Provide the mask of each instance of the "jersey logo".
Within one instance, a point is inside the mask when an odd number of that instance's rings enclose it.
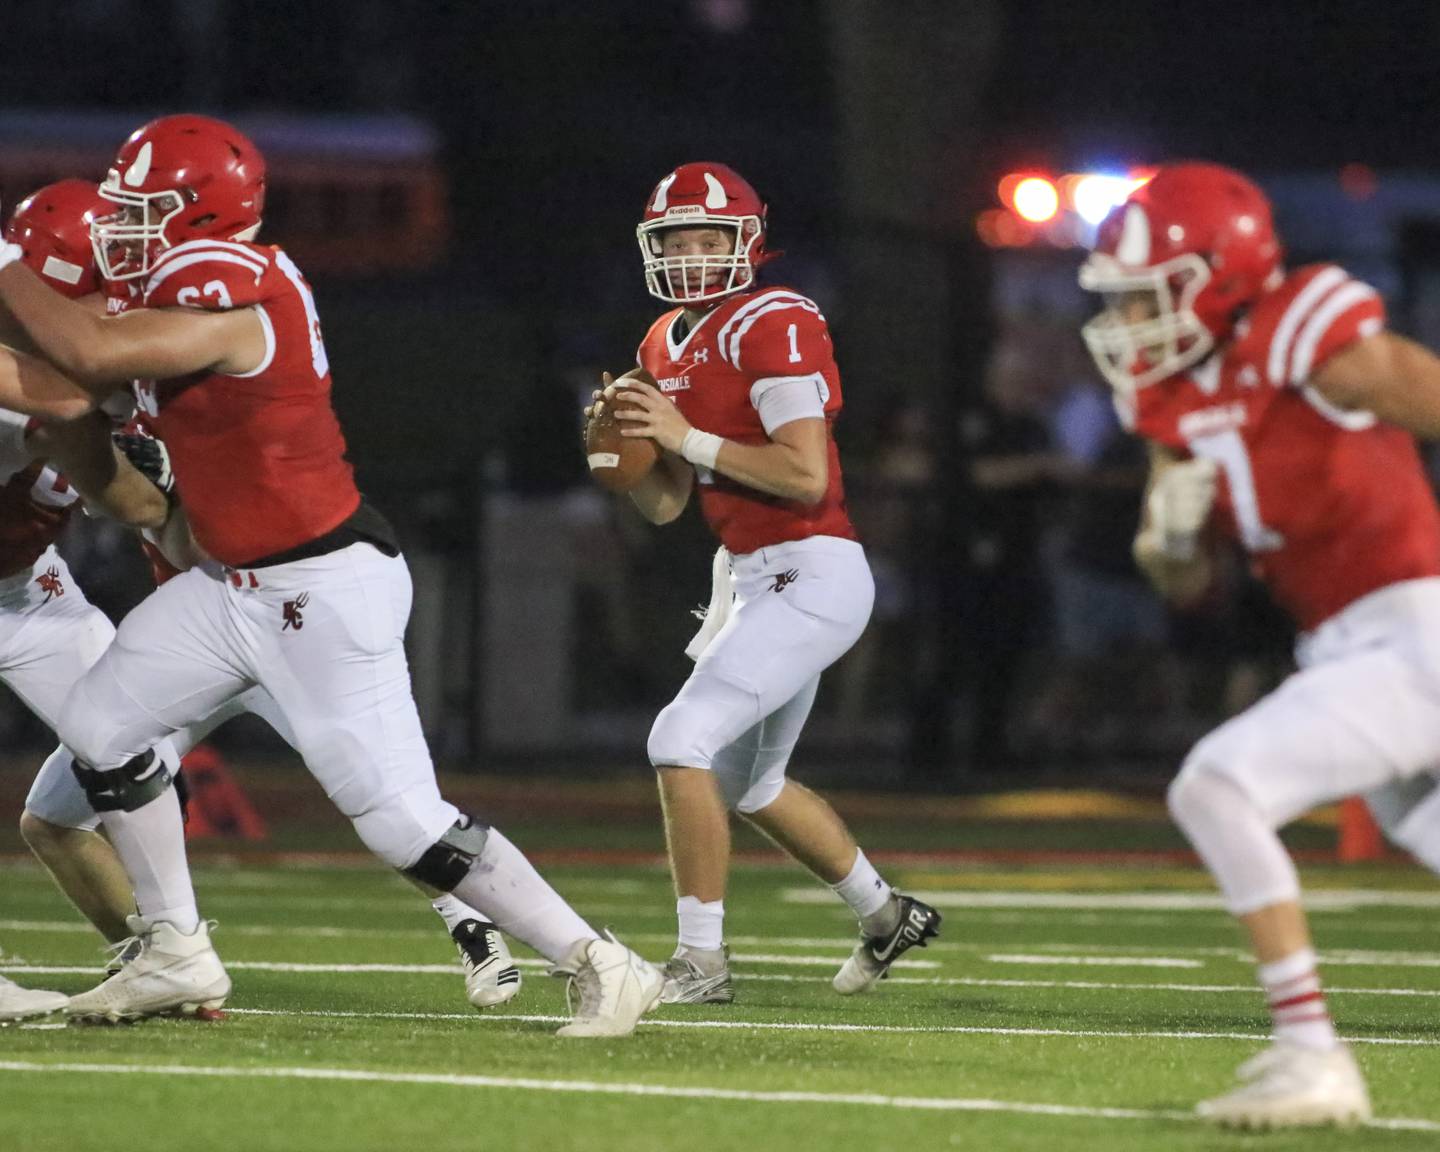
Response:
[[[283,619],[282,631],[292,628],[297,631],[303,629],[303,615],[301,610],[308,604],[308,592],[303,592],[293,600],[285,601],[282,608]]]
[[[53,598],[58,598],[64,595],[64,588],[57,567],[52,566],[35,578],[35,582],[45,594],[44,600],[40,601],[42,605],[49,602]]]
[[[792,569],[776,574],[773,578],[774,582],[770,590],[776,593],[781,593],[789,586],[798,580],[800,574],[798,569]]]

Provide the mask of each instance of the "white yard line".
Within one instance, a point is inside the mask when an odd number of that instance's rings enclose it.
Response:
[[[979,1035],[1030,1037],[1268,1041],[1269,1033],[1182,1031],[1123,1031],[1022,1028],[947,1025],[915,1026],[793,1021],[686,1020],[648,1017],[640,1022],[641,1027],[686,1029],[876,1034]],[[452,1020],[494,1023],[565,1023],[569,1017],[536,1014],[368,1012],[226,1008],[226,1014],[287,1017],[313,1017],[343,1019]],[[1346,1037],[1348,1043],[1404,1047],[1440,1047],[1440,1038]]]
[[[1254,984],[1147,983],[1009,979],[1003,978],[890,976],[887,985],[1098,991],[1239,994],[1260,997],[1260,989]],[[384,973],[454,977],[462,975],[463,969],[457,964],[339,964],[249,961],[229,961],[226,968],[308,974],[347,974]],[[1325,991],[1328,996],[1344,995],[1419,998],[1440,998],[1440,989],[1326,986]],[[16,975],[99,975],[101,966],[45,965],[0,962],[0,972]],[[736,973],[735,980],[746,983],[830,984],[830,976]],[[514,962],[518,967],[531,970],[546,970],[550,964],[543,959],[518,957]]]
[[[1204,966],[1204,961],[1171,957],[1102,956],[1079,956],[1055,954],[991,954],[983,957],[986,962],[998,964],[1031,965],[1127,967],[1185,969],[1197,969]]]
[[[0,1061],[0,1071],[13,1073],[184,1076],[233,1079],[321,1081],[423,1085],[594,1095],[628,1096],[758,1103],[840,1105],[937,1112],[975,1112],[1032,1115],[1061,1118],[1191,1122],[1198,1119],[1189,1112],[1081,1106],[974,1098],[903,1097],[869,1093],[832,1093],[797,1091],[761,1091],[703,1086],[680,1086],[649,1083],[566,1080],[448,1074],[386,1072],[351,1069],[312,1067],[273,1068],[172,1065],[141,1065]],[[1389,1130],[1440,1132],[1440,1122],[1423,1119],[1400,1118],[1370,1121],[1368,1127]]]
[[[1163,911],[1224,911],[1223,899],[1215,892],[1116,891],[1078,892],[1014,890],[914,890],[909,893],[936,907],[964,909],[973,908]],[[1398,891],[1359,889],[1315,889],[1303,894],[1307,910],[1330,911],[1377,907],[1425,909],[1440,909],[1440,891]],[[835,896],[822,888],[782,888],[779,898],[787,903],[809,905],[832,904]]]

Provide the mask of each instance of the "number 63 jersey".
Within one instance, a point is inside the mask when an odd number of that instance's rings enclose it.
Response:
[[[216,559],[236,567],[298,547],[336,528],[355,512],[360,502],[341,429],[332,406],[329,364],[311,289],[283,249],[270,245],[203,239],[184,242],[164,252],[138,290],[127,281],[108,285],[108,309],[114,314],[137,308],[180,308],[213,311],[252,308],[261,321],[267,342],[264,358],[251,372],[231,375],[206,370],[169,380],[135,382],[137,404],[143,420],[169,448],[177,486],[197,541]]]
[[[1308,382],[1330,356],[1384,328],[1384,306],[1377,293],[1333,265],[1312,265],[1289,274],[1280,287],[1260,300],[1223,350],[1187,373],[1138,390],[1132,402],[1117,400],[1123,422],[1139,435],[1186,456],[1213,458],[1221,476],[1213,522],[1247,549],[1255,573],[1304,631],[1309,631],[1363,595],[1401,581],[1440,575],[1440,515],[1412,435],[1363,412],[1340,410]]]
[[[660,387],[695,428],[748,446],[769,444],[769,432],[796,418],[824,418],[827,427],[828,485],[822,500],[812,505],[759,492],[710,469],[696,468],[701,509],[712,531],[732,554],[743,555],[784,542],[825,535],[852,540],[857,538],[846,509],[840,462],[832,427],[842,407],[840,380],[826,321],[813,301],[787,288],[773,287],[738,294],[720,302],[687,331],[682,308],[667,312],[654,323],[638,348],[637,363],[654,375]]]

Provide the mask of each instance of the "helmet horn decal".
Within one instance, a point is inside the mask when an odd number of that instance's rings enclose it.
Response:
[[[704,203],[705,207],[710,210],[723,209],[728,204],[728,197],[722,184],[713,174],[707,171],[703,174],[707,189],[707,193]]]
[[[139,150],[135,159],[125,172],[123,177],[125,184],[131,187],[140,187],[148,177],[152,161],[153,150],[150,142],[146,141]]]
[[[1116,258],[1123,264],[1131,266],[1144,266],[1149,263],[1151,251],[1151,242],[1149,222],[1142,206],[1132,203],[1126,207],[1123,222],[1123,229],[1116,251]]]
[[[668,192],[669,188],[677,178],[678,173],[674,172],[662,179],[656,189],[654,199],[651,206],[651,210],[657,212],[665,212],[668,207]]]

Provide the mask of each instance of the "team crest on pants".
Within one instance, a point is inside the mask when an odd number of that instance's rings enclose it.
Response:
[[[57,567],[52,565],[47,570],[36,577],[35,582],[46,595],[41,604],[48,603],[50,599],[64,596],[64,587]]]
[[[282,631],[292,628],[297,631],[303,627],[303,618],[302,609],[308,604],[308,592],[303,592],[293,600],[285,601],[282,608],[283,614]]]

